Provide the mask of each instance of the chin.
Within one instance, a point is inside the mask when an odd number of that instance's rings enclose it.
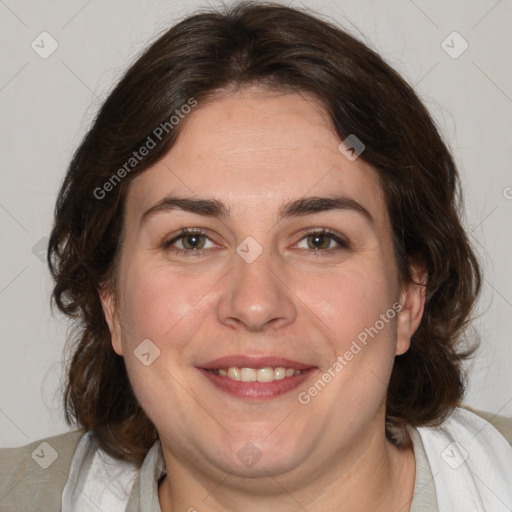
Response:
[[[283,439],[279,440],[256,442],[245,441],[246,435],[241,442],[231,442],[230,452],[216,462],[221,464],[223,470],[239,477],[247,477],[256,478],[272,476],[277,476],[288,472],[298,467],[306,460],[307,456],[303,439],[292,439],[288,436],[288,443]]]
[[[301,462],[296,456],[289,453],[285,455],[275,454],[263,456],[251,466],[241,462],[236,456],[231,458],[231,465],[226,465],[224,460],[222,469],[235,477],[244,478],[256,479],[253,485],[256,490],[261,486],[266,489],[268,488],[268,481],[264,481],[269,477],[278,477],[287,473],[299,467]]]

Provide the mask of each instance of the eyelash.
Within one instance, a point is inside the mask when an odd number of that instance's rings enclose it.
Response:
[[[176,255],[189,257],[190,256],[200,257],[204,255],[204,251],[209,249],[186,249],[172,248],[172,244],[187,236],[194,235],[204,236],[209,239],[208,234],[201,230],[197,229],[191,230],[186,228],[177,233],[179,234],[168,241],[165,241],[162,245],[163,250],[172,250]],[[324,250],[320,249],[304,249],[309,253],[313,253],[318,256],[320,252],[330,254],[337,251],[349,249],[350,247],[349,243],[335,233],[326,228],[321,229],[308,232],[299,240],[299,242],[312,235],[328,235],[331,240],[335,241],[338,245],[338,247]]]

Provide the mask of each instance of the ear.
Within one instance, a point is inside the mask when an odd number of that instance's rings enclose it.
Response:
[[[98,290],[102,307],[106,322],[107,322],[111,336],[112,347],[117,354],[122,356],[121,331],[120,326],[119,313],[116,299],[115,298],[114,293],[109,286],[102,284]]]
[[[399,302],[402,308],[398,314],[396,355],[400,355],[406,352],[410,347],[410,342],[412,336],[419,326],[424,312],[427,280],[427,275],[424,267],[411,267],[411,273],[413,278],[413,282],[403,286],[400,295]]]

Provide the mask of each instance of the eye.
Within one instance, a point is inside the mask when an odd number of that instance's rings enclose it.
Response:
[[[208,237],[206,233],[200,230],[194,230],[184,229],[176,236],[162,244],[162,248],[166,250],[172,250],[176,255],[193,256],[199,256],[203,254],[203,250],[206,249],[212,248],[214,245]],[[207,245],[207,241],[210,241],[210,246]]]
[[[297,247],[305,249],[311,252],[321,251],[322,252],[330,252],[349,248],[348,242],[338,235],[326,229],[322,229],[322,230],[310,232],[306,236],[302,238]],[[305,241],[306,248],[299,245]]]
[[[177,255],[188,256],[204,256],[204,251],[215,247],[215,245],[210,239],[204,231],[198,230],[184,229],[170,240],[163,243],[162,248],[173,252]],[[330,253],[350,248],[349,243],[339,235],[327,229],[312,231],[302,238],[296,246],[311,253]],[[306,247],[302,246],[305,242]]]

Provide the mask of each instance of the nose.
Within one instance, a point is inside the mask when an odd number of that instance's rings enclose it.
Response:
[[[277,329],[295,322],[297,311],[294,292],[290,289],[283,271],[279,271],[276,262],[272,263],[272,255],[264,251],[255,260],[249,263],[237,254],[233,255],[234,261],[232,270],[225,281],[222,295],[219,299],[217,312],[219,321],[223,324],[238,328],[242,327],[251,332],[256,332],[268,329]]]

